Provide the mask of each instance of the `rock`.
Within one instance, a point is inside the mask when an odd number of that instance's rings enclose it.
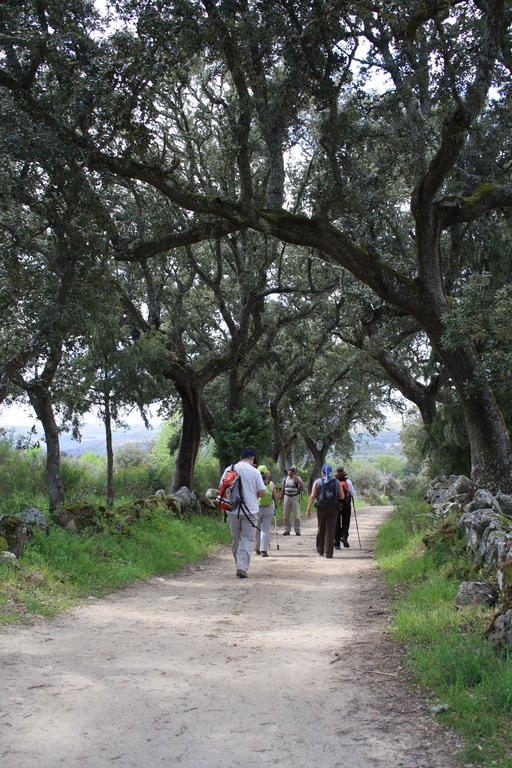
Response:
[[[501,591],[502,589],[503,605],[503,611],[507,611],[512,609],[512,551],[509,551],[501,561],[498,575],[500,576],[499,583]]]
[[[491,510],[481,509],[474,511],[466,511],[459,521],[459,527],[463,529],[468,548],[471,550],[475,558],[479,559],[481,556],[479,551],[482,537],[486,528],[495,522],[495,520]]]
[[[503,514],[508,517],[512,517],[512,496],[504,494],[499,493],[496,497]]]
[[[218,488],[210,488],[206,490],[205,494],[206,498],[207,498],[213,501],[217,497],[218,493]]]
[[[43,513],[38,508],[32,507],[17,513],[16,516],[22,519],[29,531],[33,529],[41,530],[48,534],[49,532],[49,525]]]
[[[16,561],[17,559],[16,555],[12,552],[8,551],[2,551],[0,554],[0,562],[7,563],[12,563]]]
[[[24,523],[19,517],[12,515],[5,515],[0,521],[0,534],[6,541],[8,546],[9,552],[13,553],[18,557],[22,555],[25,548],[28,536],[28,531]]]
[[[497,501],[491,493],[483,489],[478,489],[475,493],[472,501],[467,504],[464,508],[464,512],[471,512],[477,510],[488,509],[492,509],[499,514],[502,512]]]
[[[219,511],[215,505],[214,500],[210,498],[205,494],[198,494],[198,501],[200,509],[201,514],[211,517],[217,517]]]
[[[81,531],[88,528],[98,531],[101,527],[99,516],[106,511],[103,507],[96,508],[93,504],[89,504],[85,502],[76,502],[76,503],[64,505],[58,509],[55,520],[58,525],[68,530],[76,530]]]
[[[462,582],[459,587],[458,593],[455,600],[455,607],[460,608],[472,605],[483,605],[491,607],[498,601],[499,594],[499,590],[496,584],[477,582]]]
[[[196,501],[196,497],[195,493],[185,486],[181,486],[180,489],[172,494],[175,498],[179,498],[183,503],[190,503]]]
[[[461,475],[455,480],[454,487],[456,494],[461,495],[466,495],[473,491],[473,485],[471,480],[465,476]]]
[[[167,495],[165,491],[166,490],[160,489],[156,491],[154,495],[158,498],[164,501],[165,501]]]
[[[182,486],[180,489],[171,495],[175,501],[179,511],[178,514],[182,517],[189,517],[195,514],[200,514],[201,510],[200,505],[197,499],[196,494],[185,486]]]
[[[512,535],[499,529],[494,530],[490,530],[486,538],[486,547],[484,555],[484,559],[485,563],[488,568],[495,568],[506,558],[509,551],[512,557]],[[498,585],[502,588],[498,578]]]
[[[495,647],[512,646],[512,609],[496,616],[486,634],[487,638]]]

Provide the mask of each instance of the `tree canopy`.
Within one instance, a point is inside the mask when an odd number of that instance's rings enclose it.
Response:
[[[407,3],[329,0],[258,0],[160,0],[156,3],[116,0],[105,15],[86,0],[4,3],[1,14],[2,172],[10,181],[1,199],[6,306],[14,295],[12,275],[28,258],[34,237],[33,218],[45,202],[53,201],[45,236],[55,239],[63,223],[79,235],[72,252],[80,269],[88,270],[92,253],[120,307],[120,327],[128,327],[134,341],[143,335],[161,350],[147,365],[147,373],[171,381],[181,402],[184,424],[173,484],[189,481],[202,433],[213,430],[219,403],[206,397],[216,379],[227,381],[228,414],[241,407],[241,392],[271,360],[267,350],[279,346],[279,329],[304,328],[306,317],[320,318],[330,305],[338,327],[324,325],[329,339],[343,338],[365,356],[366,418],[379,409],[373,398],[383,379],[417,404],[427,425],[432,423],[438,399],[455,400],[463,415],[474,479],[510,491],[512,483],[508,396],[501,378],[506,365],[508,338],[499,325],[509,301],[506,283],[510,278],[510,208],[512,201],[510,130],[512,8],[504,0]],[[1,342],[0,398],[6,396],[16,377],[36,363],[50,333],[42,318]],[[470,298],[483,285],[495,308],[481,325]],[[28,278],[20,300],[28,306],[35,283]],[[58,206],[59,190],[65,188],[73,208]],[[274,444],[281,438],[274,416]],[[85,293],[91,284],[87,275],[81,282]]]

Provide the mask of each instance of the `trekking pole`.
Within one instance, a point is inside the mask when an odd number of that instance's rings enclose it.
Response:
[[[356,513],[355,502],[354,497],[351,497],[352,499],[353,510],[354,514],[354,518],[356,523],[356,527],[359,543],[360,550],[362,548],[361,546],[361,542],[359,532],[357,517]]]
[[[278,541],[277,522],[277,511],[274,505],[274,522],[276,542],[276,549],[279,550],[280,548]]]

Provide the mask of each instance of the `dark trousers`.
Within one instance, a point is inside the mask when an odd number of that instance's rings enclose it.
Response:
[[[316,547],[318,554],[328,557],[333,557],[334,535],[338,513],[337,509],[317,509],[318,530],[316,540]]]
[[[351,507],[350,503],[343,503],[337,517],[334,538],[334,546],[339,547],[342,539],[348,539],[351,516]]]

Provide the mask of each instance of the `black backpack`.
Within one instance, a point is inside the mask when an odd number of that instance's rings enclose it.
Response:
[[[321,479],[317,481],[316,494],[316,505],[318,509],[333,508],[337,508],[339,505],[339,487],[338,482],[335,478],[331,478],[328,482],[324,483]]]

